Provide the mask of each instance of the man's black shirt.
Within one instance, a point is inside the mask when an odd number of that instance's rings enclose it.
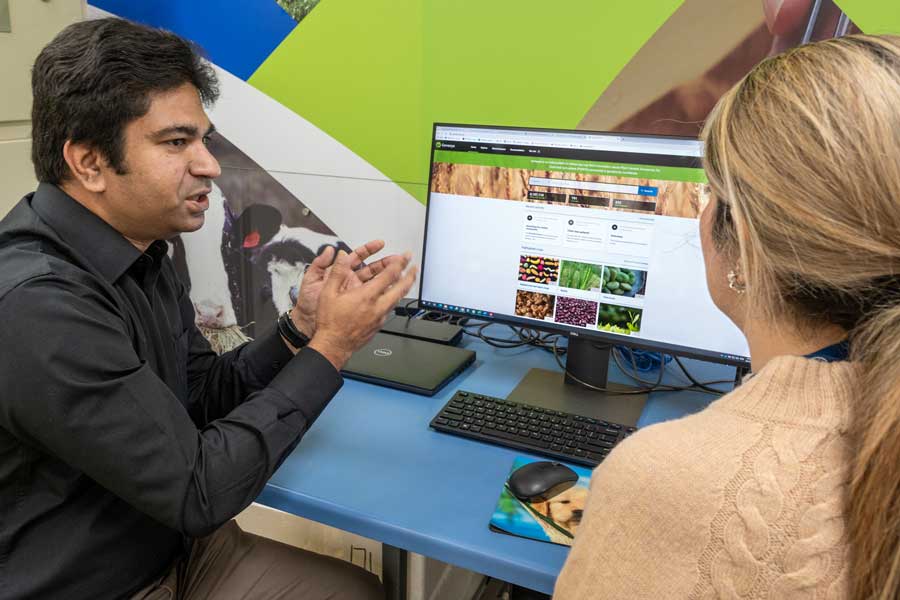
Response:
[[[268,334],[218,357],[194,324],[193,306],[166,253],[166,242],[156,241],[143,253],[102,220],[54,185],[42,184],[0,221],[0,482],[0,598],[115,598],[130,595],[168,567],[184,550],[186,539],[207,535],[249,504],[341,386],[341,377],[326,359],[308,347],[294,357],[272,327]]]

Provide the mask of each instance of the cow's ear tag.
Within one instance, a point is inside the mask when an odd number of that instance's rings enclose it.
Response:
[[[245,236],[242,246],[245,248],[254,248],[258,246],[260,242],[260,235],[258,231],[254,230]]]

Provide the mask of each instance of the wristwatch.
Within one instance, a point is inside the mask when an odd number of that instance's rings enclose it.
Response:
[[[290,310],[280,316],[277,322],[277,328],[280,335],[289,343],[294,347],[300,349],[309,343],[310,338],[299,330],[295,325],[290,315]]]

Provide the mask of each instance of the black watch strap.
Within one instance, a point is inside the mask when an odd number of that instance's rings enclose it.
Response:
[[[309,343],[310,339],[297,328],[291,318],[289,311],[282,314],[277,321],[277,328],[280,335],[289,343],[294,347],[300,349]]]

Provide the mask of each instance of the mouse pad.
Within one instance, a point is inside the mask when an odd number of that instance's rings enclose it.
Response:
[[[563,545],[571,546],[579,525],[588,494],[591,472],[589,468],[566,464],[578,474],[579,478],[575,485],[545,502],[523,502],[511,494],[504,483],[502,491],[489,524],[492,531]],[[508,475],[525,464],[546,460],[520,456],[515,459]]]

